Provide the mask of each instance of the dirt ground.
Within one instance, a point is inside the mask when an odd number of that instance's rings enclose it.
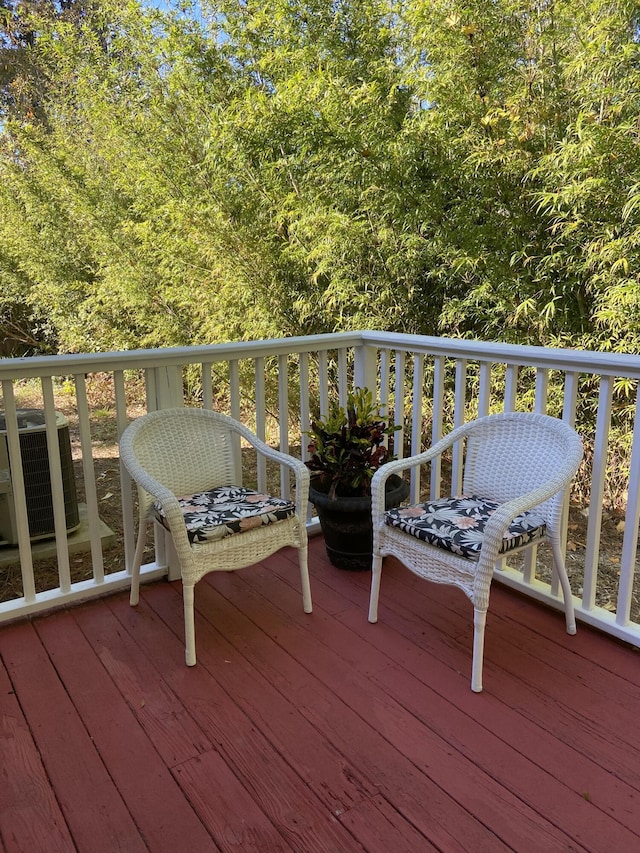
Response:
[[[123,544],[119,462],[115,416],[110,383],[97,376],[88,385],[95,472],[100,518],[116,535],[115,543],[104,551],[105,574],[123,569]],[[603,515],[600,540],[598,597],[597,604],[611,610],[615,610],[625,518],[621,512],[605,511]],[[581,596],[586,544],[588,509],[578,506],[571,506],[568,533],[567,567],[573,592]],[[84,502],[82,468],[74,394],[61,392],[56,397],[56,408],[68,417],[79,502]],[[21,568],[17,564],[0,570],[0,602],[22,596]],[[35,561],[36,586],[40,590],[55,588],[58,584],[57,559]],[[79,553],[69,556],[73,582],[92,577],[91,553]],[[548,580],[550,576],[551,556],[547,545],[539,548],[537,570],[540,579]],[[21,390],[18,400],[19,407],[40,407],[38,400],[28,387]],[[636,571],[632,609],[632,618],[640,620],[640,573]],[[139,416],[145,410],[134,395],[128,406],[130,419]]]

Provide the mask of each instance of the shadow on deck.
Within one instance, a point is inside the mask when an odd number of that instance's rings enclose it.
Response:
[[[459,591],[418,581],[391,559],[384,567],[379,624],[366,622],[369,574],[339,572],[326,561],[321,537],[310,542],[314,614],[303,614],[294,552],[285,552],[240,573],[207,576],[196,588],[198,666],[184,666],[181,584],[156,583],[143,589],[140,607],[133,609],[122,594],[0,629],[0,837],[5,851],[105,853],[116,851],[255,851],[415,853],[426,851],[640,850],[640,669],[638,652],[580,624],[575,638],[565,634],[563,617],[494,584],[487,630],[483,694],[470,692],[472,608]]]

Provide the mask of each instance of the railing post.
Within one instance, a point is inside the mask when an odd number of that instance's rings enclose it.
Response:
[[[184,406],[184,400],[182,382],[182,369],[178,364],[152,368],[147,373],[147,411]],[[180,580],[181,572],[179,561],[169,533],[157,522],[154,526],[154,534],[156,546],[156,564],[167,566],[167,577],[169,581]],[[152,381],[148,381],[151,375]]]
[[[169,365],[153,368],[147,372],[153,374],[153,382],[147,385],[147,407],[149,411],[184,406],[184,399],[182,381],[182,367],[174,365]]]
[[[354,387],[367,388],[374,392],[374,397],[377,392],[378,381],[377,358],[377,348],[365,344],[354,348]]]

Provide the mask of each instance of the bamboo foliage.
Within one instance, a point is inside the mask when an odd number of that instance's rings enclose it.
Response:
[[[359,327],[636,351],[640,334],[638,271],[640,196],[638,5],[624,0],[496,0],[334,0],[202,0],[196,8],[184,2],[164,13],[133,0],[23,3],[1,0],[0,46],[5,72],[0,82],[0,322],[20,324],[26,346],[73,351],[153,346],[320,332]]]

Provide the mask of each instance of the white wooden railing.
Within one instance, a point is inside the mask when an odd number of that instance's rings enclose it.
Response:
[[[640,647],[639,582],[636,561],[640,500],[640,398],[638,394],[640,358],[634,356],[372,332],[349,333],[182,348],[0,360],[1,404],[8,425],[0,440],[6,440],[10,461],[22,591],[0,602],[0,622],[126,587],[134,548],[134,498],[128,474],[120,470],[122,545],[116,570],[105,571],[100,528],[100,505],[93,463],[96,441],[88,390],[96,373],[108,379],[115,427],[113,443],[138,411],[185,404],[222,408],[283,450],[306,456],[304,435],[312,410],[326,411],[334,394],[343,404],[352,385],[374,388],[402,428],[396,435],[394,449],[400,455],[416,452],[467,419],[501,409],[546,411],[573,424],[587,405],[592,409],[593,434],[584,436],[590,454],[574,502],[587,518],[583,542],[567,555],[578,619]],[[22,406],[26,391],[45,412],[55,524],[56,582],[43,590],[30,539],[16,410]],[[91,552],[92,578],[74,581],[70,565],[55,414],[56,394],[62,386],[71,397],[77,458],[81,459],[80,485],[86,507],[88,546]],[[615,459],[619,493],[625,493],[624,526],[618,519],[619,543],[614,554],[609,536],[605,564],[601,559],[602,524],[610,489],[607,479],[612,463],[609,455],[614,389],[626,388],[631,424],[624,459]],[[537,599],[559,607],[557,582],[542,571],[534,558],[521,567],[499,566],[495,577]],[[428,483],[412,482],[413,497],[426,488],[436,495],[443,485],[456,491],[461,477],[460,459],[453,457],[451,471],[431,470]],[[145,579],[177,575],[164,541],[158,536],[154,561],[142,567]],[[266,470],[257,470],[258,488],[265,488]]]

